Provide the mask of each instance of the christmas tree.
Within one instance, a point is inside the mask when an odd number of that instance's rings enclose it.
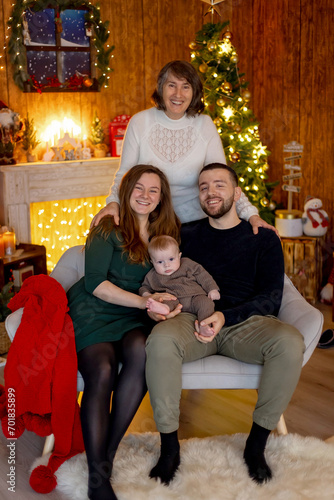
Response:
[[[99,119],[96,110],[92,121],[91,128],[91,132],[90,139],[91,143],[95,146],[102,144],[104,140],[105,136],[101,120]]]
[[[260,140],[258,124],[249,106],[251,94],[247,88],[248,84],[238,70],[238,57],[237,52],[231,42],[234,35],[228,30],[229,21],[222,23],[206,23],[201,30],[196,33],[195,41],[191,42],[189,46],[191,50],[191,61],[203,81],[205,112],[210,115],[216,126],[222,141],[227,162],[238,174],[240,186],[253,204],[258,207],[261,217],[269,223],[273,223],[275,205],[271,200],[273,187],[279,182],[270,183],[266,182],[268,178],[266,172],[269,167],[266,159],[270,153]]]

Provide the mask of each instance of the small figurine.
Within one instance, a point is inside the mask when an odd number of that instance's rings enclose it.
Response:
[[[322,208],[322,203],[320,199],[311,196],[307,196],[304,207],[304,212],[302,218],[303,231],[305,235],[319,237],[325,235],[327,231],[329,224],[329,220],[328,215]]]

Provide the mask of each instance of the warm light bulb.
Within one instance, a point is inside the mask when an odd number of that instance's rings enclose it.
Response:
[[[234,111],[232,107],[230,106],[228,106],[223,109],[222,113],[225,119],[225,121],[227,121],[234,115]]]

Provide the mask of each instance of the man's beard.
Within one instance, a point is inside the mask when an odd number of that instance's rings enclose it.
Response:
[[[204,204],[204,203],[200,202],[201,207],[205,214],[214,219],[218,219],[230,211],[233,205],[234,199],[234,195],[231,196],[231,197],[226,200],[222,199],[222,202],[219,207],[218,211],[214,212],[213,212],[216,208],[212,206],[211,208]],[[207,198],[206,202],[210,200],[208,199]]]

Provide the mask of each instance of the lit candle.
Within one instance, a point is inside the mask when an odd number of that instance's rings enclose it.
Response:
[[[46,144],[46,153],[50,152],[49,151],[49,143],[47,139]]]
[[[3,234],[0,233],[0,258],[4,257],[5,255],[4,243]]]
[[[15,234],[13,230],[8,230],[10,231],[6,231],[3,235],[4,247],[6,256],[7,255],[13,255],[15,251],[15,242],[16,244]]]
[[[87,143],[86,139],[87,141],[87,136],[85,135],[83,136],[84,148],[86,148],[87,144]]]

